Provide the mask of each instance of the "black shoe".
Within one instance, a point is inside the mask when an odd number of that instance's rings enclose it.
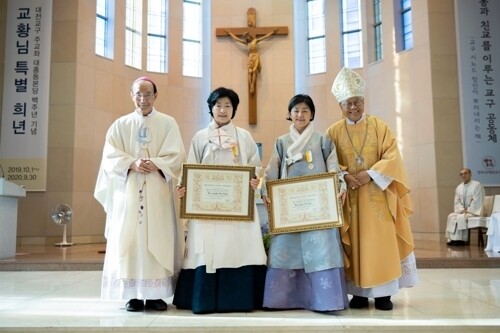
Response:
[[[158,299],[154,300],[146,300],[145,307],[148,310],[164,311],[167,310],[167,304],[161,299]]]
[[[131,299],[126,303],[125,308],[128,311],[135,312],[144,310],[144,302],[143,300],[135,299]]]
[[[359,296],[353,296],[349,303],[349,307],[352,308],[359,309],[364,308],[368,308],[369,304],[368,303],[368,298]]]
[[[450,246],[454,246],[456,242],[457,241],[452,240],[446,243],[448,244],[446,245]]]
[[[455,241],[454,246],[463,246],[467,245],[467,242],[459,240],[460,241]]]
[[[375,298],[375,307],[376,309],[388,311],[393,309],[393,304],[390,299],[392,297],[390,296],[385,296],[387,297],[383,297]]]

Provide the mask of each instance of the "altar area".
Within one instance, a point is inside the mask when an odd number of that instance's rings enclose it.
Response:
[[[330,313],[316,313],[304,310],[278,311],[257,311],[245,313],[227,313],[196,315],[186,310],[177,310],[171,303],[171,299],[165,300],[169,303],[167,312],[150,312],[131,313],[124,309],[125,301],[100,301],[100,283],[105,244],[76,245],[69,248],[60,248],[52,246],[18,246],[15,258],[0,261],[0,332],[267,332],[468,332],[499,332],[500,325],[500,254],[488,253],[475,245],[453,248],[437,242],[416,242],[416,253],[420,282],[417,287],[403,290],[393,298],[394,311],[379,311],[371,304],[368,310],[349,309]]]

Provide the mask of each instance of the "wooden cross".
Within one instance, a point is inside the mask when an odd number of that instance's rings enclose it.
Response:
[[[248,73],[249,105],[249,124],[257,124],[257,113],[256,109],[257,99],[257,91],[256,86],[257,76],[261,69],[260,57],[258,52],[257,45],[260,41],[264,40],[274,35],[288,35],[288,27],[284,26],[272,27],[256,27],[256,10],[250,7],[247,11],[247,27],[231,28],[216,28],[216,37],[230,37],[238,43],[246,46],[248,50],[248,61],[247,65]]]

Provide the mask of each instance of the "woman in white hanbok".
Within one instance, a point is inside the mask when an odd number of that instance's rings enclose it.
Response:
[[[185,256],[174,297],[173,304],[182,309],[190,309],[195,313],[204,313],[242,311],[249,311],[261,308],[266,270],[266,258],[258,214],[253,221],[233,221],[189,220],[187,226],[187,236]],[[261,163],[257,146],[249,132],[234,125],[231,121],[235,116],[239,100],[238,96],[233,90],[222,87],[213,91],[207,100],[212,120],[208,127],[196,133],[192,141],[188,157],[188,163],[219,165],[239,165],[260,167]],[[186,189],[182,184],[177,190],[179,197],[184,196]],[[255,189],[260,181],[255,178],[251,180],[251,186]]]

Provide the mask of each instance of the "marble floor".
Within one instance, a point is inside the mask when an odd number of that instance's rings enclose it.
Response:
[[[436,242],[417,242],[415,251],[419,270],[420,282],[417,287],[403,290],[393,298],[395,307],[393,311],[375,310],[372,302],[369,309],[360,310],[352,309],[325,314],[311,312],[304,310],[195,315],[189,311],[176,309],[168,298],[169,306],[167,312],[150,312],[132,313],[124,311],[124,301],[103,301],[99,299],[101,272],[104,244],[81,245],[65,248],[28,246],[18,248],[16,258],[0,260],[0,332],[327,332],[500,332],[500,253],[487,253],[475,245],[451,248]]]

